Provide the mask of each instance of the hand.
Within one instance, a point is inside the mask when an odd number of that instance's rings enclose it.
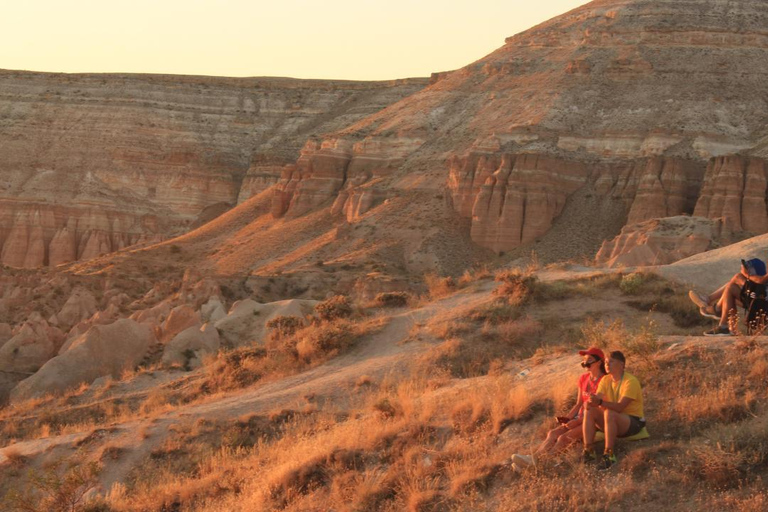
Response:
[[[557,420],[559,424],[564,425],[568,424],[571,420],[569,417],[565,416],[557,416],[556,419]]]
[[[580,420],[576,419],[573,419],[566,424],[566,427],[570,430],[576,428],[580,425]]]
[[[589,397],[588,403],[593,406],[597,406],[600,402],[600,398],[596,395],[592,393],[591,393]]]

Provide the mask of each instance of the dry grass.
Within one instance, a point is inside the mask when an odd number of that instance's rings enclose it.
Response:
[[[432,273],[424,275],[424,281],[428,291],[429,297],[434,300],[435,299],[442,298],[455,292],[458,288],[456,281],[451,277],[441,277]]]
[[[513,453],[530,449],[550,426],[554,410],[562,411],[574,403],[574,385],[547,379],[546,368],[557,369],[564,352],[573,359],[573,348],[559,340],[546,340],[546,329],[529,314],[541,289],[534,285],[532,295],[515,307],[504,297],[480,307],[457,311],[431,319],[423,329],[445,339],[401,374],[373,379],[369,374],[350,381],[343,399],[330,404],[321,397],[309,397],[312,406],[227,420],[179,423],[133,475],[109,493],[104,510],[194,510],[204,512],[267,510],[295,511],[322,508],[337,510],[539,510],[672,509],[685,507],[758,510],[767,502],[763,483],[768,476],[768,356],[757,340],[726,351],[705,347],[659,351],[651,331],[630,330],[621,322],[587,321],[579,343],[624,349],[630,356],[628,370],[642,379],[651,440],[617,445],[620,464],[607,477],[596,477],[594,471],[576,463],[576,454],[566,454],[563,465],[548,465],[517,476],[501,463]],[[206,379],[217,378],[209,392],[240,386],[239,371],[261,376],[261,380],[309,367],[349,348],[359,334],[376,327],[376,320],[352,319],[317,322],[279,337],[261,352],[230,354],[230,360],[215,358],[201,374]],[[144,400],[147,411],[161,411],[178,398],[172,393],[159,391]],[[512,366],[532,371],[527,380],[509,376]],[[617,280],[585,286],[584,293],[596,286],[618,286]],[[102,446],[104,463],[110,463],[110,444]],[[564,288],[552,287],[543,297],[557,296]],[[644,278],[638,286],[658,286]],[[95,439],[82,447],[97,446]]]

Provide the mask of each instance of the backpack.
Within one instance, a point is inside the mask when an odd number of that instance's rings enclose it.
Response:
[[[759,284],[748,280],[742,288],[741,293],[742,303],[745,309],[747,329],[749,334],[755,334],[760,333],[765,330],[768,325],[768,300],[766,297],[766,285]]]

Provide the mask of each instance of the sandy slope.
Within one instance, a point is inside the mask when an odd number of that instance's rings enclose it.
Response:
[[[739,271],[741,259],[759,258],[765,261],[768,259],[768,235],[762,235],[718,249],[695,255],[667,266],[656,267],[654,270],[665,277],[690,284],[701,292],[712,291],[730,279],[733,275]]]
[[[396,310],[384,328],[366,339],[352,351],[325,364],[285,379],[226,395],[220,399],[181,407],[160,416],[113,425],[113,430],[100,432],[99,443],[107,443],[128,448],[118,461],[106,461],[101,477],[102,487],[108,490],[114,482],[123,481],[129,472],[134,468],[170,435],[169,427],[176,423],[204,417],[221,419],[236,418],[246,414],[261,413],[303,402],[304,395],[314,394],[328,401],[345,400],[348,390],[353,388],[358,378],[365,375],[377,380],[405,369],[405,363],[430,346],[430,340],[424,339],[417,341],[409,340],[411,328],[437,314],[457,308],[473,307],[491,299],[489,292],[495,285],[491,282],[483,282],[478,285],[415,310],[406,309]],[[6,460],[5,451],[12,450],[31,458],[55,448],[68,449],[87,438],[91,431],[48,438],[21,442],[0,450],[0,465]]]

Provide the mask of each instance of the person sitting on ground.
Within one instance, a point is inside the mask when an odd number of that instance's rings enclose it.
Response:
[[[514,454],[511,459],[513,469],[519,470],[526,466],[532,465],[536,459],[561,452],[571,445],[579,440],[582,435],[582,424],[584,407],[591,394],[597,392],[599,384],[606,374],[605,359],[603,351],[596,347],[592,347],[587,350],[582,350],[578,352],[583,359],[580,366],[588,370],[579,377],[577,399],[576,403],[566,415],[556,417],[559,424],[556,428],[549,431],[546,438],[531,455]]]
[[[730,313],[739,306],[744,307],[750,298],[747,283],[749,281],[760,284],[768,283],[768,277],[765,264],[762,260],[756,258],[746,261],[741,259],[741,271],[735,275],[725,284],[707,296],[701,295],[690,289],[689,297],[699,308],[701,315],[718,320],[720,324],[712,330],[704,332],[704,336],[724,336],[731,335],[728,321]]]
[[[642,388],[637,378],[625,371],[626,358],[621,351],[612,351],[607,361],[608,376],[601,380],[596,393],[590,395],[584,412],[583,431],[584,453],[583,458],[585,462],[596,460],[594,445],[596,429],[603,430],[605,437],[605,447],[600,469],[608,469],[617,462],[614,452],[616,439],[636,435],[645,427],[646,421],[644,417]]]

